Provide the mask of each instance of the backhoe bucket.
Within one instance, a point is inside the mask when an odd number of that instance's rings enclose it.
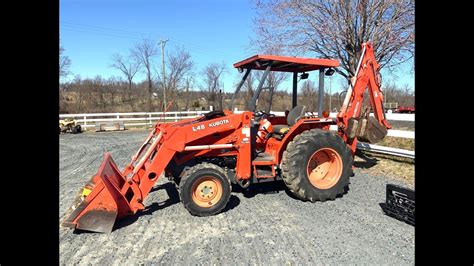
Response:
[[[374,117],[369,117],[368,119],[364,118],[361,122],[359,126],[359,131],[358,138],[360,141],[374,144],[379,142],[380,141],[386,136],[388,132],[385,126],[381,125]]]
[[[80,192],[70,209],[66,213],[62,222],[61,226],[102,233],[111,233],[116,219],[131,213],[131,209],[125,197],[121,192],[120,188],[122,188],[126,181],[112,159],[110,154],[106,153],[103,161],[96,175],[91,178],[91,179]]]

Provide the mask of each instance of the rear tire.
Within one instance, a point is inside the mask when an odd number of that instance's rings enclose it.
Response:
[[[352,174],[353,157],[351,151],[341,137],[328,131],[317,129],[313,129],[304,132],[294,138],[288,145],[283,154],[282,165],[282,178],[289,189],[294,195],[303,200],[308,200],[312,202],[319,201],[333,200],[338,196],[344,194],[349,183],[349,178]]]
[[[208,216],[216,214],[223,210],[230,199],[231,193],[231,186],[228,178],[223,169],[213,164],[207,163],[201,163],[184,170],[179,185],[180,199],[186,209],[194,216]]]

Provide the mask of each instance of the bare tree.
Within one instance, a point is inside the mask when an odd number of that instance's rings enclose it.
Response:
[[[152,84],[152,76],[151,76],[153,65],[153,59],[158,53],[157,47],[153,41],[148,39],[144,39],[144,40],[136,45],[131,51],[131,53],[136,59],[144,69],[146,76],[147,85],[148,91],[148,111],[152,111],[152,95],[153,91]]]
[[[189,90],[192,86],[194,84],[194,80],[193,77],[188,76],[186,79],[184,87],[185,95],[184,94],[185,100],[185,110],[188,111],[190,106],[189,105]]]
[[[278,90],[281,84],[287,76],[288,74],[284,72],[269,72],[266,80],[263,87],[268,88],[268,89],[261,92],[261,95],[259,95],[259,108],[262,110],[266,110],[266,109],[270,103],[271,105],[273,101],[274,100],[270,99],[270,93],[269,88],[273,88],[273,94],[274,94],[279,91]],[[264,72],[259,70],[256,74],[256,82],[258,82],[259,83]]]
[[[317,109],[318,93],[313,81],[309,80],[305,80],[303,84],[302,85],[302,94],[301,105],[302,105],[306,106],[306,110],[309,111],[316,111]]]
[[[401,87],[397,87],[395,83],[393,82],[388,82],[384,87],[383,89],[386,103],[396,103],[400,106],[412,106],[415,104],[414,101],[415,98],[414,91],[410,88],[408,84],[405,84]]]
[[[235,100],[234,107],[241,108],[248,110],[250,107],[250,103],[255,93],[255,91],[259,84],[261,79],[264,72],[262,71],[251,71],[247,77],[238,95],[236,95]],[[274,87],[274,95],[276,95],[281,84],[287,76],[286,77],[287,73],[279,72],[269,72],[263,86],[265,88]],[[265,89],[260,93],[259,98],[258,105],[260,110],[261,108],[263,111],[270,101],[269,96],[269,90]],[[239,78],[234,86],[242,80],[240,75]]]
[[[205,67],[204,72],[205,77],[204,78],[204,87],[201,89],[207,99],[209,105],[215,106],[218,99],[218,94],[221,89],[222,81],[221,83],[221,78],[226,69],[225,63],[223,62],[221,63],[211,63]]]
[[[135,59],[137,58],[129,56],[125,58],[121,55],[117,53],[112,56],[112,64],[109,66],[118,70],[124,75],[128,82],[128,87],[131,92],[134,77],[137,73],[139,69],[140,65],[140,62]]]
[[[255,0],[257,8],[256,28],[255,28],[257,39],[252,43],[262,47],[281,47],[294,53],[311,51],[324,58],[336,58],[340,60],[342,69],[338,69],[337,72],[348,79],[354,75],[361,52],[361,43],[368,41],[373,42],[376,58],[382,67],[391,68],[410,59],[414,56],[414,0],[272,0]]]
[[[250,102],[253,96],[255,91],[254,91],[256,87],[255,88],[254,82],[255,84],[255,74],[251,72],[250,72],[246,80],[243,85],[244,91],[245,89],[245,94],[243,98],[245,102],[244,104],[244,108],[247,110],[249,110],[250,106]],[[236,98],[237,100],[240,98]]]
[[[186,83],[193,67],[194,63],[191,59],[191,55],[183,48],[178,48],[172,53],[168,53],[167,68],[166,80],[166,84],[167,92],[171,99],[176,99],[177,93],[180,88],[186,86],[186,84],[189,86],[189,83]],[[174,105],[177,110],[178,108],[178,104],[176,100]],[[163,77],[161,77],[161,82],[163,81]]]
[[[244,82],[244,86],[247,90],[246,101],[245,105],[246,109],[250,108],[249,105],[254,93],[253,89],[257,87],[260,82],[264,72],[262,71],[256,71],[256,72],[249,74],[245,83]],[[276,72],[270,71],[268,75],[263,86],[267,88],[273,88],[273,94],[276,94],[282,82],[286,79],[288,74],[284,72]],[[283,54],[283,49],[279,46],[253,46],[253,41],[249,44],[252,45],[252,50],[254,50],[258,53],[267,54],[272,54],[276,55]],[[269,98],[270,95],[269,90],[263,90],[259,96],[259,109],[265,110],[268,105],[272,99]],[[253,84],[256,83],[256,85]]]
[[[69,69],[71,65],[71,61],[68,56],[66,56],[62,53],[66,50],[61,46],[59,52],[60,52],[59,65],[59,71],[60,77],[66,77],[70,74],[70,70]]]
[[[110,66],[120,71],[124,75],[128,82],[128,89],[125,95],[127,96],[127,100],[133,112],[134,108],[131,98],[133,79],[137,73],[140,67],[140,62],[135,58],[137,57],[129,56],[125,58],[121,55],[117,53],[112,56],[112,63]]]

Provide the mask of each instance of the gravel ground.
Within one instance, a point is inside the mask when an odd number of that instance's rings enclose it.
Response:
[[[181,204],[175,187],[164,178],[160,179],[145,201],[146,210],[129,219],[118,222],[112,234],[77,233],[67,228],[60,229],[60,264],[124,265],[137,264],[232,264],[312,264],[414,264],[414,227],[384,215],[378,203],[385,202],[385,186],[387,182],[401,184],[397,180],[382,176],[369,176],[356,171],[356,175],[352,177],[349,193],[334,201],[319,203],[302,202],[290,196],[282,183],[256,185],[252,190],[246,191],[234,187],[230,201],[223,213],[209,217],[195,217],[190,215]],[[119,167],[123,167],[146,137],[147,132],[140,131],[70,134],[60,135],[60,219],[72,204],[76,194],[97,170],[105,152],[110,152]]]

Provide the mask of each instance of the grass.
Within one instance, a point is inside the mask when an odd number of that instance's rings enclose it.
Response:
[[[380,142],[375,144],[377,145],[389,147],[404,149],[414,151],[415,149],[415,139],[401,138],[387,136]]]
[[[375,176],[390,176],[414,188],[415,176],[415,160],[413,159],[399,157],[395,156],[373,153],[365,151],[357,151],[354,164],[359,172]],[[399,138],[386,136],[382,141],[375,145],[404,149],[414,151],[415,149],[415,139]]]
[[[400,181],[406,184],[411,187],[414,187],[415,177],[415,161],[412,159],[401,158],[393,156],[376,154],[365,152],[358,151],[355,156],[354,163],[357,172],[374,176],[388,176]]]

